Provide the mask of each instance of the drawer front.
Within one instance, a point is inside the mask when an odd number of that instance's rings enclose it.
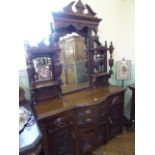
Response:
[[[57,129],[65,127],[70,124],[73,124],[73,117],[71,116],[73,116],[71,111],[69,112],[62,113],[56,116],[52,116],[54,117],[48,119],[47,122],[47,127],[52,129],[53,130],[57,130]]]
[[[90,107],[80,108],[77,110],[78,121],[78,125],[85,125],[95,123],[99,120],[99,110],[98,106],[88,106]]]
[[[91,115],[96,113],[98,111],[98,107],[96,106],[90,106],[88,107],[78,108],[77,111],[77,116],[80,117],[87,115]]]

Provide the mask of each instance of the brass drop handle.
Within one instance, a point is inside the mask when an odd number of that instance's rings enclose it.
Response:
[[[85,114],[90,114],[91,112],[91,110],[89,109],[85,111]]]
[[[88,123],[92,122],[92,119],[91,118],[87,118],[85,121]]]

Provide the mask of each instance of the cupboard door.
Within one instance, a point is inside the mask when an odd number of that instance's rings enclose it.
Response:
[[[73,155],[77,154],[75,152],[75,143],[74,138],[73,123],[71,122],[69,123],[61,123],[59,127],[52,130],[52,128],[48,128],[47,131],[49,153],[49,155]]]
[[[96,140],[96,136],[94,131],[92,130],[88,130],[90,131],[85,131],[80,134],[79,142],[80,150],[80,155],[83,155],[91,153],[91,152],[94,148]]]
[[[106,138],[107,134],[107,124],[102,124],[95,129],[96,137],[96,146],[99,146],[105,144],[107,140],[107,136]]]
[[[123,112],[124,106],[123,108],[124,102],[124,94],[120,94],[118,95],[112,96],[112,97],[110,101],[110,114],[108,120],[109,118],[109,138],[110,138],[114,137],[122,132],[123,128]]]

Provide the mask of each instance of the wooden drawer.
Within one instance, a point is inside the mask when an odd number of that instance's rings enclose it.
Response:
[[[54,129],[58,128],[62,128],[70,124],[73,124],[73,121],[72,112],[67,113],[69,112],[66,112],[62,113],[58,115],[52,117],[48,119],[47,119],[46,123],[48,128],[50,128],[54,130]]]
[[[99,120],[99,110],[98,106],[88,106],[90,107],[79,108],[77,111],[78,121],[78,125],[85,125],[95,123]]]
[[[80,117],[85,115],[89,115],[94,114],[97,112],[98,112],[99,108],[98,110],[98,106],[89,106],[87,107],[78,108],[77,111],[77,116]]]

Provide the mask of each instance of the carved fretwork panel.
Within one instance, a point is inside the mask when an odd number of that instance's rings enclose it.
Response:
[[[50,152],[54,155],[75,155],[75,151],[74,142],[72,135],[72,129],[71,125],[66,125],[68,126],[62,127],[60,126],[59,128],[54,130],[50,129],[47,130],[48,134],[49,148],[49,152]]]

